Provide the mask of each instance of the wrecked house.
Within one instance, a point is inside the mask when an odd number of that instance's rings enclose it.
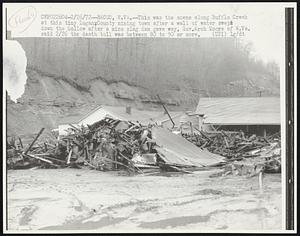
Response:
[[[225,169],[226,174],[235,172],[239,173],[255,174],[261,171],[280,172],[281,166],[281,158],[280,137],[279,133],[266,138],[253,135],[249,137],[240,132],[208,132],[201,131],[197,134],[181,135],[175,134],[170,130],[154,124],[143,125],[138,122],[124,121],[107,117],[90,125],[76,127],[71,124],[67,135],[62,136],[59,140],[37,142],[44,129],[43,127],[28,146],[23,146],[21,139],[7,139],[8,155],[7,163],[9,169],[38,168],[64,168],[68,167],[79,168],[87,167],[98,170],[117,170],[124,169],[131,172],[145,173],[145,169],[149,171],[172,171],[190,173],[190,171],[211,168],[219,168],[223,166],[231,168],[230,170]]]
[[[125,121],[106,117],[90,125],[78,127],[70,125],[72,130],[53,145],[46,142],[42,144],[36,142],[44,129],[41,130],[29,146],[25,148],[19,148],[16,144],[16,140],[10,140],[8,143],[11,150],[8,160],[8,166],[12,168],[29,168],[33,166],[39,166],[45,168],[71,167],[80,168],[85,165],[98,170],[109,170],[126,169],[132,172],[138,172],[143,173],[142,168],[160,169],[170,171],[179,171],[186,172],[185,168],[198,168],[215,166],[223,163],[225,158],[216,154],[200,149],[196,146],[182,137],[177,135],[166,129],[155,125],[143,125],[137,122]]]
[[[199,133],[199,130],[201,126],[202,128],[203,118],[203,114],[198,114],[200,113],[189,111],[185,111],[187,112],[179,112],[173,116],[171,121],[169,118],[162,121],[161,122],[162,126],[169,129],[173,129],[182,134],[190,134]],[[173,127],[173,123],[174,121],[174,125]]]
[[[280,133],[276,128],[275,102],[270,97],[265,105],[257,104],[258,98],[231,98],[224,102],[221,98],[213,98],[211,102],[199,103],[196,112],[169,112],[163,104],[164,111],[151,111],[139,110],[128,106],[124,107],[100,106],[94,109],[76,121],[71,121],[76,117],[68,117],[67,123],[59,125],[59,137],[54,145],[48,142],[36,145],[34,144],[43,129],[26,149],[17,147],[15,140],[11,143],[10,166],[12,168],[39,166],[47,168],[70,167],[80,168],[84,166],[99,170],[114,170],[125,169],[129,171],[142,173],[146,170],[178,171],[188,173],[192,170],[230,165],[230,172],[244,173],[246,167],[246,173],[254,174],[260,171],[280,172],[281,166],[281,156]],[[262,134],[250,134],[257,129],[264,128]],[[245,103],[253,105],[247,109],[241,109]],[[273,135],[269,132],[274,125]],[[252,99],[252,104],[246,99]]]
[[[168,127],[167,123],[170,120],[168,116],[164,111],[160,110],[142,110],[134,108],[130,106],[114,106],[100,105],[86,114],[87,115],[68,117],[62,120],[58,128],[60,136],[66,135],[69,128],[71,128],[70,124],[77,127],[83,126],[90,125],[94,123],[107,117],[124,121],[128,121],[137,122],[144,125],[153,124],[160,125],[164,127]],[[182,112],[170,112],[171,117],[175,117],[179,114],[182,114]]]
[[[222,97],[207,98],[201,97],[197,106],[196,113],[200,114],[204,114],[204,118],[201,130],[207,130],[205,131],[217,130],[242,131],[247,134],[255,134],[261,136],[265,136],[280,132],[280,97],[240,97],[236,98]]]

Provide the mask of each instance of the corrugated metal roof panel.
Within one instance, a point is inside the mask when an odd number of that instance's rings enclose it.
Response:
[[[200,98],[197,108],[196,112],[205,114],[205,118],[204,123],[215,124],[276,124],[280,124],[280,97],[252,97],[230,98],[223,98]]]
[[[215,124],[226,124],[231,125],[256,124],[280,124],[280,97],[251,97],[231,98],[227,98],[221,97],[219,98],[200,98],[197,108],[196,112],[205,114],[205,118],[204,123]]]
[[[178,135],[172,133],[166,129],[158,127],[152,127],[152,137],[153,139],[159,147],[155,147],[160,153],[163,160],[167,163],[171,165],[194,166],[208,166],[217,164],[223,162],[225,158],[219,155],[217,155],[201,149],[193,144],[182,137]]]

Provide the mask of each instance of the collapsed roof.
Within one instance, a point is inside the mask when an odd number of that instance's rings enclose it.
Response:
[[[184,138],[178,135],[172,133],[166,129],[159,127],[152,127],[152,138],[158,146],[155,148],[159,154],[162,159],[169,165],[184,166],[198,166],[196,167],[212,166],[220,163],[224,161],[224,157],[211,153],[205,150],[201,150],[200,148],[188,141]]]

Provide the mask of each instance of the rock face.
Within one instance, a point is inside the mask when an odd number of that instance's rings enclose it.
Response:
[[[92,104],[121,105],[131,105],[136,107],[150,109],[154,107],[158,107],[156,94],[160,94],[161,98],[168,104],[169,109],[192,109],[196,107],[200,95],[205,96],[257,96],[258,90],[264,89],[264,95],[274,95],[279,94],[279,80],[275,80],[271,73],[263,69],[258,70],[256,64],[247,57],[242,48],[238,48],[233,40],[215,39],[109,39],[57,38],[19,38],[18,41],[26,52],[27,62],[27,82],[23,96],[18,100],[18,104],[9,103],[7,108],[11,111],[8,115],[9,131],[25,133],[29,131],[13,123],[22,123],[27,119],[24,114],[30,110],[43,114],[36,124],[42,123],[47,127],[55,128],[60,120],[57,115],[55,119],[55,112],[65,116],[80,106]],[[52,118],[48,118],[50,113]]]

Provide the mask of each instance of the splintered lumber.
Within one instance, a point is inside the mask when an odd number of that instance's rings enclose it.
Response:
[[[136,125],[134,125],[132,126],[125,131],[124,134],[125,134],[133,129],[137,127],[140,127]]]
[[[35,138],[27,149],[24,153],[26,154],[30,151],[34,144],[42,133],[43,132],[45,128],[42,128],[36,136]]]
[[[74,144],[75,144],[79,147],[82,148],[84,144],[80,144],[78,141],[74,140],[72,140]]]
[[[226,162],[228,163],[249,159],[253,160],[256,164],[258,160],[264,161],[263,160],[271,159],[270,165],[265,162],[264,165],[264,173],[271,172],[278,173],[281,169],[281,163],[276,160],[278,156],[280,160],[280,138],[275,134],[265,138],[266,137],[257,136],[255,135],[247,136],[241,131],[239,132],[225,131],[221,131],[215,132],[207,132],[202,131],[197,134],[185,134],[182,136],[202,149],[205,147],[208,151],[226,157]],[[207,140],[208,136],[212,140],[210,141]]]
[[[76,130],[78,131],[82,131],[80,129],[71,124],[67,124]]]
[[[70,164],[70,160],[72,153],[73,150],[71,149],[67,157],[67,164]]]
[[[229,135],[227,135],[222,129],[221,132],[224,136],[229,137]]]
[[[45,155],[41,154],[36,154],[34,155],[40,157],[40,155],[44,156],[47,160],[48,159],[59,162],[63,164],[64,164],[67,162],[53,157],[50,157],[49,154]]]
[[[226,136],[223,136],[227,149],[229,147],[228,140],[227,142]]]
[[[44,158],[40,157],[30,154],[25,154],[25,153],[23,154],[31,158],[34,158],[47,163],[52,165],[56,167],[58,167],[60,166],[53,163],[53,162]]]
[[[120,165],[126,167],[126,168],[131,170],[134,171],[136,171],[134,169],[129,166],[126,165],[120,162],[112,160],[108,158],[102,157],[103,159],[109,162]]]
[[[19,142],[22,149],[23,149],[23,144],[21,138],[19,136],[18,140],[19,138]]]
[[[55,148],[56,146],[52,144],[48,143],[47,142],[47,146],[49,146]]]
[[[140,168],[137,167],[132,161],[133,160],[131,160],[125,156],[121,153],[118,153],[119,155],[125,159],[133,166],[141,173],[143,173],[142,169],[141,171]]]
[[[91,164],[87,161],[84,161],[84,163],[90,166],[95,169],[97,169],[97,167]]]
[[[9,168],[30,168],[34,166],[41,166],[45,168],[51,168],[50,164],[57,167],[64,167],[71,164],[72,159],[72,167],[86,165],[94,169],[101,170],[125,169],[131,171],[145,173],[139,168],[158,168],[163,171],[179,171],[185,173],[198,169],[209,168],[219,166],[226,164],[231,165],[245,161],[250,161],[250,166],[255,167],[259,160],[260,164],[263,168],[264,173],[271,172],[275,173],[281,171],[280,146],[280,133],[269,136],[265,138],[254,135],[250,136],[246,135],[242,132],[224,131],[219,131],[211,132],[203,131],[191,126],[191,128],[195,128],[191,134],[181,134],[176,135],[169,130],[152,124],[147,125],[143,125],[138,122],[133,122],[115,119],[107,117],[88,126],[73,127],[72,131],[61,139],[56,141],[55,145],[51,145],[47,142],[35,143],[45,128],[41,129],[29,146],[24,151],[21,139],[19,144],[15,142],[15,137],[7,139],[7,146],[8,150],[7,161]],[[148,161],[150,157],[152,157],[151,163]]]
[[[195,127],[194,128],[198,131],[199,131],[201,135],[202,135],[207,139],[210,141],[212,141],[212,139],[206,135],[203,131],[200,130]]]
[[[32,154],[25,154],[25,153],[23,154],[29,157],[33,158],[46,162],[50,164],[53,164],[53,162],[44,158],[36,156]]]

